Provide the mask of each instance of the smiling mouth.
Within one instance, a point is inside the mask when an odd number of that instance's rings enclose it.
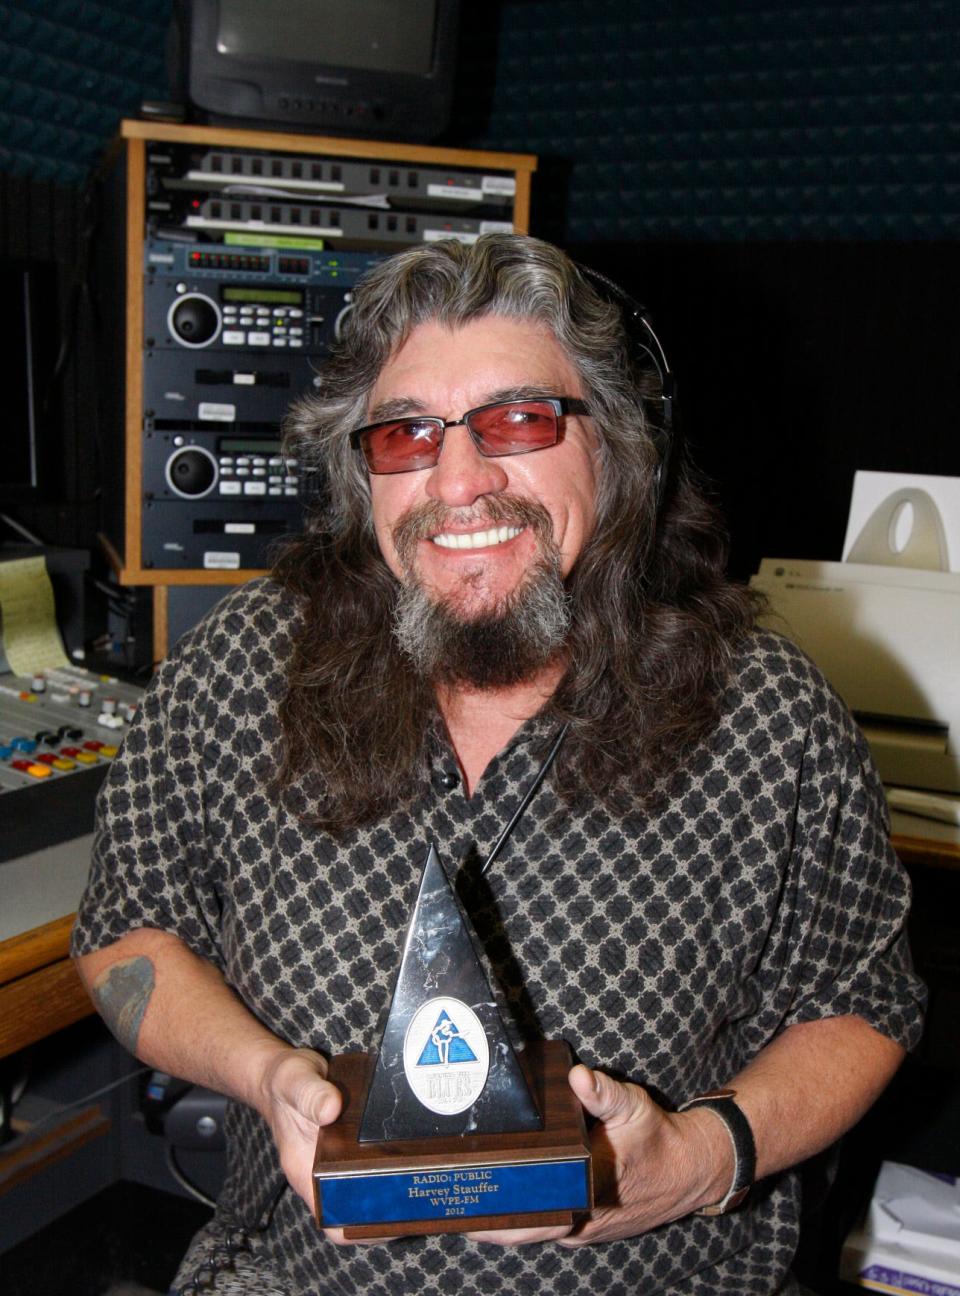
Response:
[[[485,530],[465,533],[439,533],[430,537],[433,543],[447,549],[457,549],[470,550],[500,545],[520,535],[524,528],[519,526],[502,525]]]

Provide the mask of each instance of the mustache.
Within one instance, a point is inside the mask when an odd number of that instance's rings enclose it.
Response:
[[[465,509],[453,509],[437,501],[428,501],[413,507],[400,517],[392,532],[392,538],[402,566],[408,571],[412,568],[416,546],[421,541],[451,528],[482,524],[513,525],[530,528],[544,548],[553,548],[552,522],[546,507],[534,501],[506,493],[483,499],[478,505]]]

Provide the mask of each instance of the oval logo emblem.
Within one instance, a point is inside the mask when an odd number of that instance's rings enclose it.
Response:
[[[406,1032],[403,1049],[404,1072],[411,1090],[420,1103],[436,1114],[451,1115],[464,1111],[474,1103],[484,1089],[489,1069],[489,1046],[480,1021],[471,1008],[459,1000],[442,996],[426,1001],[414,1015]]]

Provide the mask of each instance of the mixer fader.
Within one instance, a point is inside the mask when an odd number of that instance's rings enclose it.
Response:
[[[143,689],[74,665],[23,676],[0,674],[0,862],[88,833],[92,829],[94,798],[139,704]]]

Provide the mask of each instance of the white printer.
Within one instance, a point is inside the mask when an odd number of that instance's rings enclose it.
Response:
[[[750,585],[766,594],[770,610],[763,621],[797,641],[817,663],[861,723],[885,784],[937,792],[960,793],[960,571],[949,571],[949,541],[943,518],[959,532],[955,552],[960,553],[960,479],[858,472],[843,562],[765,558]]]

